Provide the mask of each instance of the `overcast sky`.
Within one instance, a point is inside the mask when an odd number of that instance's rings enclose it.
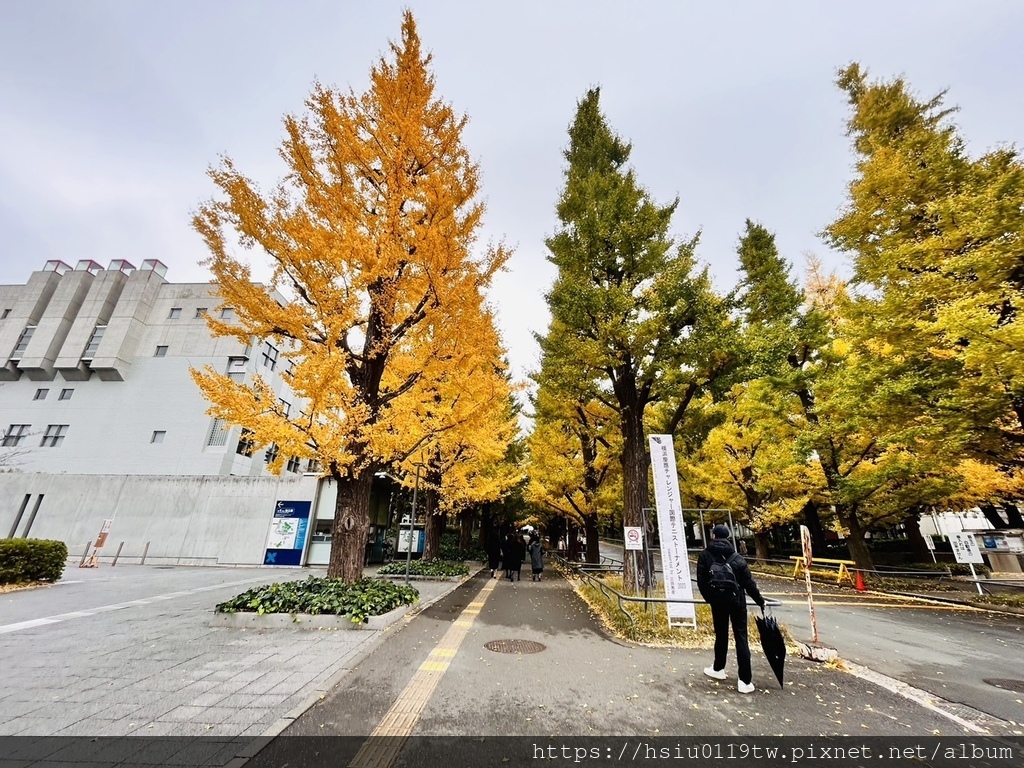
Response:
[[[849,269],[843,257],[829,252],[816,235],[841,207],[853,162],[844,128],[846,104],[834,84],[836,68],[857,60],[876,77],[903,75],[924,98],[948,87],[948,101],[962,108],[956,119],[974,152],[1024,140],[1024,4],[1015,0],[808,2],[618,2],[541,0],[506,2],[241,0],[150,2],[7,0],[0,13],[0,284],[21,284],[47,260],[162,260],[172,282],[206,281],[203,246],[189,224],[190,212],[214,191],[204,171],[224,153],[243,171],[269,187],[283,172],[275,151],[282,137],[281,115],[301,111],[313,80],[364,91],[370,67],[399,34],[402,8],[412,8],[424,46],[433,53],[438,94],[471,119],[464,140],[480,165],[488,210],[484,239],[505,239],[517,252],[491,293],[515,370],[520,376],[539,364],[530,331],[544,332],[548,321],[543,296],[554,276],[542,242],[557,226],[554,207],[561,188],[566,131],[578,100],[590,86],[601,85],[603,109],[613,129],[633,143],[632,166],[659,203],[681,198],[672,229],[680,237],[703,231],[698,253],[723,291],[736,283],[736,240],[748,216],[775,232],[782,253],[801,271],[810,252],[844,275]]]

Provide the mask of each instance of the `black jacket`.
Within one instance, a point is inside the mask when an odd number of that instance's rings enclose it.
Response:
[[[698,557],[696,573],[698,588],[703,598],[708,602],[707,586],[709,581],[712,559],[728,558],[736,553],[729,539],[713,539]],[[745,604],[744,592],[750,596],[756,604],[763,605],[764,599],[760,593],[748,565],[742,556],[737,555],[728,561],[741,588],[736,597],[736,603]]]

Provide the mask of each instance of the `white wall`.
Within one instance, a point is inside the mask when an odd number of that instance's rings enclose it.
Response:
[[[261,564],[269,526],[277,500],[313,500],[317,481],[314,476],[296,476],[279,478],[82,475],[62,475],[14,472],[0,474],[0,538],[7,537],[27,493],[32,495],[15,534],[22,537],[40,493],[44,497],[28,534],[32,538],[64,540],[72,554],[80,556],[87,541],[95,540],[105,519],[114,518],[103,554],[114,555],[120,542],[125,542],[122,558],[138,558],[149,541],[147,561],[187,564]]]

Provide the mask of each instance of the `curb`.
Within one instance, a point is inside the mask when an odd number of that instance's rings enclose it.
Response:
[[[241,629],[296,629],[319,630],[351,630],[360,631],[385,629],[400,618],[411,609],[412,605],[404,605],[384,614],[369,616],[365,622],[357,623],[352,621],[348,615],[323,614],[317,615],[306,614],[268,613],[260,614],[252,612],[216,613],[208,626]]]
[[[970,602],[965,600],[913,593],[892,592],[894,593],[884,593],[889,594],[946,604],[961,605],[967,608],[998,614],[1016,616],[1024,616],[1024,608],[1016,608],[1012,606],[1002,606],[990,604]]]

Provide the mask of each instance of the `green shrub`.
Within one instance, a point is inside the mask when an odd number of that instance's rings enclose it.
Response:
[[[446,531],[442,536],[439,548],[439,559],[450,561],[472,561],[487,562],[488,558],[486,551],[477,545],[473,545],[469,550],[459,549],[460,536],[458,531]]]
[[[220,613],[253,612],[261,614],[272,613],[348,615],[353,623],[365,623],[369,617],[386,613],[400,606],[414,603],[419,597],[418,591],[412,588],[380,580],[366,579],[350,584],[337,579],[311,577],[303,581],[283,582],[253,588],[217,606],[215,610]]]
[[[442,577],[450,577],[467,575],[469,571],[466,565],[462,562],[454,562],[443,560],[412,560],[409,564],[409,574],[419,576]],[[396,560],[381,567],[377,573],[381,575],[405,575],[407,562]]]
[[[38,581],[55,582],[61,578],[67,558],[67,546],[63,541],[31,539],[0,539],[0,584],[8,584]]]

